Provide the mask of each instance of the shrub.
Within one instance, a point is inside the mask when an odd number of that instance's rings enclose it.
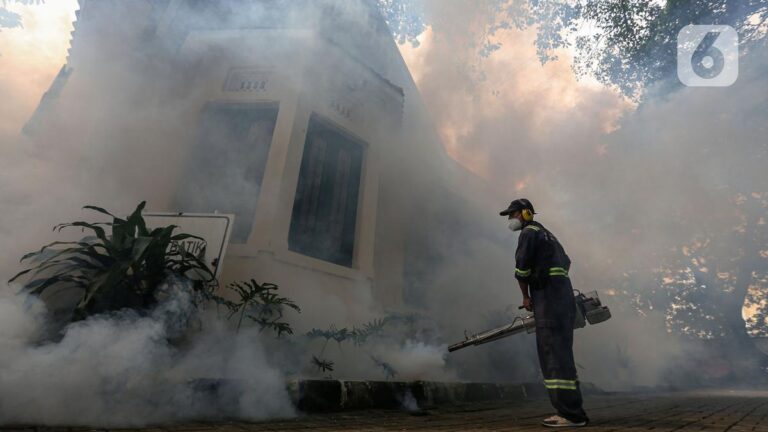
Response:
[[[199,237],[188,234],[173,234],[178,227],[174,225],[149,230],[141,213],[146,204],[142,201],[127,219],[118,218],[100,207],[88,206],[83,207],[112,217],[112,221],[92,223],[80,221],[61,224],[54,227],[54,231],[59,232],[66,228],[78,228],[93,234],[75,242],[53,242],[36,251],[22,256],[21,262],[29,261],[36,264],[16,275],[10,281],[14,281],[23,276],[28,278],[22,290],[32,295],[40,296],[49,290],[67,288],[80,290],[79,300],[70,319],[81,320],[91,315],[127,308],[146,311],[157,303],[157,290],[168,277],[186,279],[199,299],[209,298],[216,287],[216,282],[213,273],[201,259],[180,247],[169,247],[173,244],[191,238],[203,240]]]

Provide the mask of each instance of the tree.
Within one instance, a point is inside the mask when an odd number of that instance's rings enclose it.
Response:
[[[687,24],[726,24],[735,28],[740,34],[743,52],[748,52],[750,47],[765,42],[768,17],[768,3],[760,0],[669,0],[662,2],[655,0],[487,0],[475,2],[478,8],[486,8],[482,15],[489,18],[485,30],[477,36],[482,39],[479,55],[487,56],[502,47],[494,38],[498,31],[513,28],[519,29],[536,28],[536,48],[540,61],[544,63],[557,59],[557,49],[571,47],[575,49],[574,70],[579,77],[592,76],[605,85],[616,88],[631,98],[640,99],[644,90],[655,84],[661,84],[664,90],[676,87],[676,42],[678,32]],[[430,23],[412,0],[378,1],[391,29],[399,39],[408,38]]]
[[[716,339],[725,340],[738,349],[733,355],[756,352],[750,337],[768,337],[766,292],[768,292],[768,248],[768,232],[765,228],[765,209],[768,204],[768,193],[738,194],[733,203],[736,224],[700,229],[690,242],[676,247],[676,253],[663,259],[656,269],[636,269],[626,274],[623,295],[641,315],[653,310],[660,311],[665,317],[667,330],[672,333],[697,339]],[[745,322],[741,315],[746,301],[747,308],[753,308],[754,315]],[[652,275],[650,279],[638,278],[638,274]]]
[[[640,99],[644,90],[653,84],[662,84],[665,90],[676,86],[676,44],[678,32],[687,24],[728,24],[739,32],[743,46],[748,47],[764,41],[766,36],[765,26],[768,19],[768,4],[759,0],[669,0],[664,3],[656,0],[491,0],[497,16],[495,22],[489,23],[488,40],[484,44],[483,56],[501,46],[492,42],[496,31],[513,27],[519,29],[534,27],[537,31],[536,47],[539,58],[543,64],[556,58],[556,50],[572,46],[575,51],[573,69],[578,76],[592,76],[605,85],[616,88],[631,98]]]
[[[3,28],[13,28],[22,27],[22,20],[20,15],[7,9],[9,3],[12,2],[26,4],[39,4],[43,3],[43,0],[0,0],[0,30]]]
[[[407,43],[411,43],[414,47],[419,45],[417,37],[423,33],[426,29],[425,19],[423,6],[420,0],[376,0],[379,9],[398,43],[402,44]]]
[[[575,48],[573,68],[578,77],[590,76],[634,99],[640,99],[645,89],[659,83],[665,91],[677,86],[675,70],[677,33],[687,24],[726,24],[735,28],[740,34],[743,52],[766,40],[768,16],[768,3],[761,0],[600,0],[476,0],[472,6],[483,10],[482,16],[488,21],[478,36],[481,56],[487,56],[502,47],[494,38],[499,30],[535,28],[537,33],[536,46],[540,62],[545,63],[557,58],[557,50],[568,47]],[[375,2],[398,43],[418,44],[417,37],[425,31],[430,22],[423,0],[369,0]],[[0,28],[20,27],[22,23],[19,15],[8,10],[7,6],[12,1],[25,4],[40,4],[43,0],[0,0]]]
[[[4,7],[0,7],[0,29],[5,28],[10,28],[21,27],[21,17],[20,15],[10,11]]]

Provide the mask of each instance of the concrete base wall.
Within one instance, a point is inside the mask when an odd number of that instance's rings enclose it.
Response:
[[[515,401],[547,397],[546,390],[542,384],[525,383],[519,384],[462,383],[418,381],[410,382],[367,381],[313,380],[303,380],[289,382],[289,391],[294,403],[299,410],[306,412],[320,412],[365,409],[393,409],[400,408],[411,411],[442,405],[498,400]],[[590,394],[604,392],[590,383],[582,383],[582,392]]]

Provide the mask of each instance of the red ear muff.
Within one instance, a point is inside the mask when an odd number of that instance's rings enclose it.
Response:
[[[529,222],[533,220],[533,213],[528,209],[523,209],[522,212],[522,218],[527,222]]]

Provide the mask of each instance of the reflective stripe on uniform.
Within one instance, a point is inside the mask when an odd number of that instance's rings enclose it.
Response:
[[[567,277],[568,276],[568,272],[569,271],[564,268],[560,267],[553,267],[549,269],[549,275],[552,276],[563,276]]]
[[[568,380],[554,379],[546,380],[545,378],[544,382],[547,389],[556,389],[573,390],[577,390],[577,380]]]
[[[523,270],[516,268],[515,271],[516,274],[523,277],[529,276],[531,273],[531,269],[525,270]]]
[[[540,231],[540,228],[538,226],[532,225],[528,225],[524,228],[529,229],[527,228],[532,229],[536,231]]]

